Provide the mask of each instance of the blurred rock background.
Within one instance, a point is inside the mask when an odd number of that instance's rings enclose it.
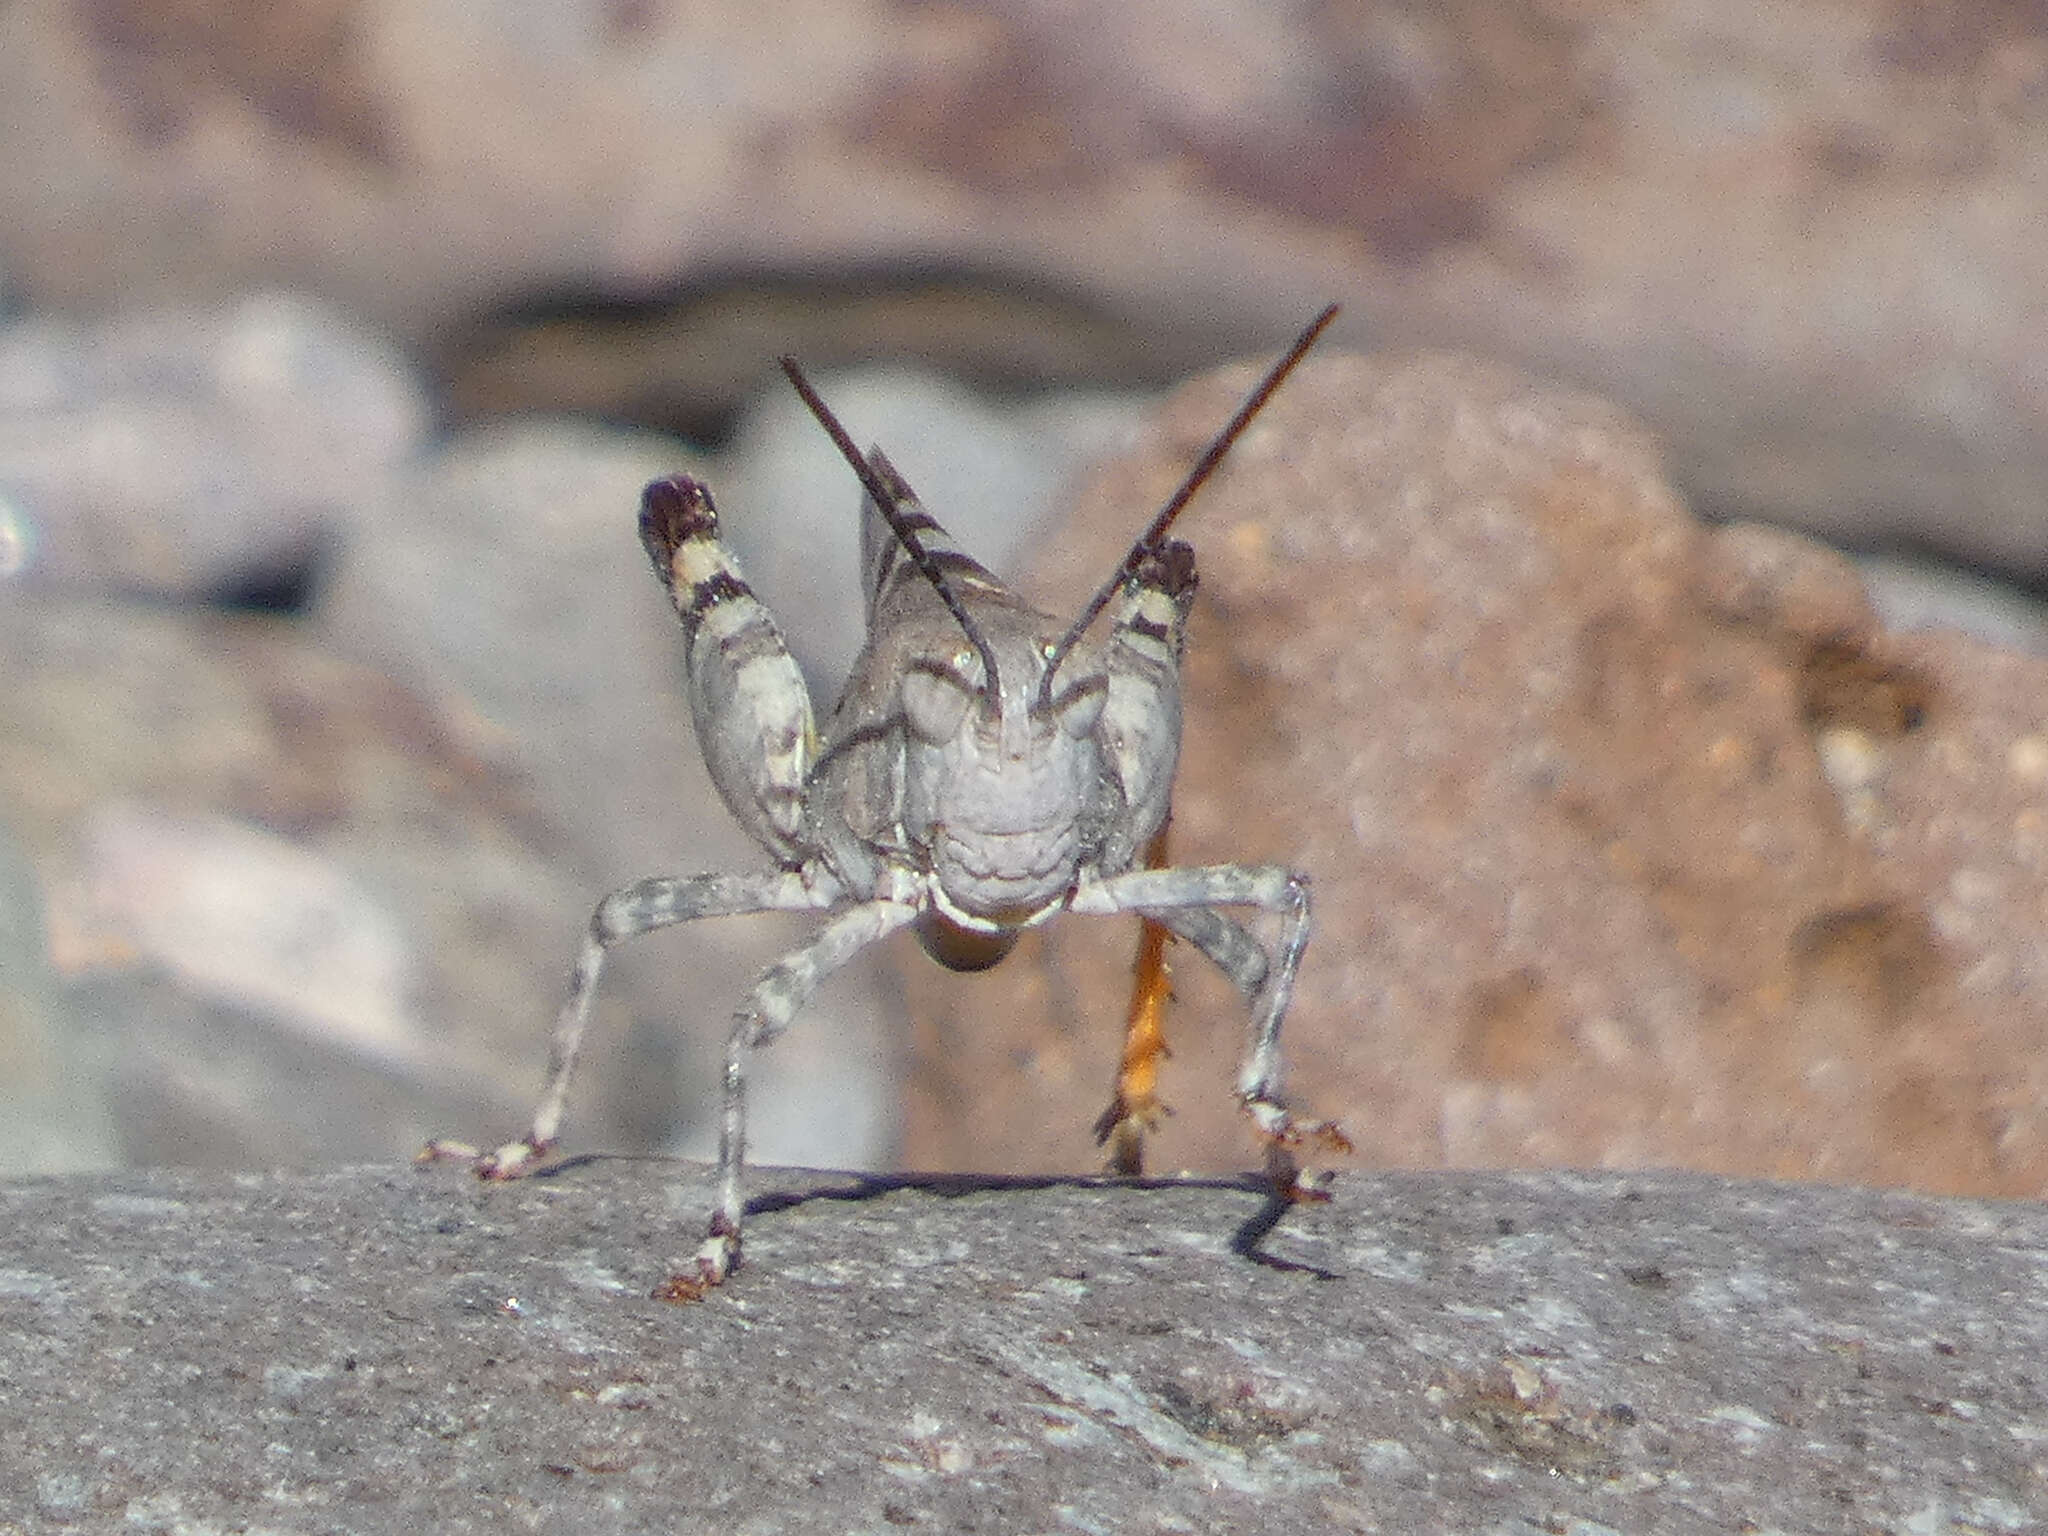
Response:
[[[495,1139],[524,1123],[575,936],[597,894],[636,876],[754,859],[709,791],[677,696],[673,625],[632,533],[637,486],[658,469],[704,473],[753,575],[827,698],[859,638],[851,480],[771,377],[778,352],[801,354],[860,439],[879,441],[957,535],[1064,606],[1091,583],[1228,409],[1242,377],[1157,403],[1171,384],[1281,342],[1333,297],[1345,319],[1189,519],[1204,561],[1179,855],[1300,861],[1324,898],[1294,1031],[1301,1096],[1348,1120],[1372,1163],[1648,1162],[2021,1193],[2043,1173],[2048,695],[2037,592],[2048,566],[2048,18],[1985,0],[1720,5],[871,3],[818,0],[751,12],[683,3],[22,0],[0,11],[0,1020],[10,1168],[396,1158],[433,1133]],[[1068,923],[988,978],[945,977],[897,947],[839,979],[762,1066],[757,1152],[771,1161],[1080,1167],[1114,1059],[1130,934]],[[708,1149],[711,1063],[733,998],[796,928],[761,920],[644,940],[609,978],[570,1135],[578,1147]],[[1226,1102],[1236,1005],[1184,962],[1163,1163],[1239,1166],[1248,1152]]]

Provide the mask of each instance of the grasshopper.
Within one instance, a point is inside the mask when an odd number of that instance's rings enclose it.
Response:
[[[1266,1148],[1267,1172],[1280,1199],[1319,1198],[1295,1156],[1302,1144],[1346,1145],[1333,1124],[1295,1119],[1280,1098],[1280,1029],[1311,928],[1307,877],[1276,864],[1142,868],[1142,855],[1163,833],[1181,740],[1179,669],[1196,577],[1192,547],[1165,534],[1235,440],[1337,314],[1333,305],[1311,322],[1230,420],[1108,579],[1069,625],[1033,609],[951,541],[878,449],[864,455],[789,357],[782,368],[865,488],[861,542],[868,637],[822,737],[805,684],[775,621],[722,541],[709,489],[684,475],[654,481],[642,496],[640,536],[682,622],[692,720],[711,778],[732,815],[776,863],[773,872],[647,878],[605,896],[593,913],[553,1035],[545,1090],[526,1136],[492,1152],[436,1141],[421,1156],[464,1158],[487,1180],[529,1174],[557,1142],[594,991],[611,945],[680,922],[774,910],[824,913],[822,930],[760,975],[735,1014],[724,1061],[718,1204],[695,1260],[654,1293],[668,1300],[693,1300],[723,1282],[741,1258],[747,1059],[782,1033],[828,974],[889,933],[911,927],[934,960],[959,971],[995,966],[1027,930],[1062,912],[1139,915],[1205,953],[1248,999],[1252,1021],[1236,1094]],[[1149,1092],[1126,1095],[1127,1069],[1096,1133],[1128,1150],[1158,1109]],[[1248,907],[1278,918],[1278,939],[1271,951],[1224,909]],[[1086,631],[1108,609],[1108,638],[1090,644]]]

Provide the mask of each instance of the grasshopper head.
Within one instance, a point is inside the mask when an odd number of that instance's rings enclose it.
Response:
[[[897,685],[909,741],[902,809],[904,832],[928,860],[933,906],[919,921],[927,952],[955,969],[981,969],[1003,958],[1021,931],[1063,907],[1085,863],[1111,844],[1101,808],[1104,786],[1112,776],[1139,815],[1163,819],[1179,731],[1177,706],[1170,714],[1171,751],[1147,739],[1161,734],[1126,682],[1124,705],[1112,709],[1110,672],[1083,636],[1114,595],[1136,580],[1183,609],[1194,587],[1188,548],[1166,539],[1167,530],[1238,436],[1338,313],[1333,304],[1315,318],[1239,409],[1074,622],[1056,638],[1041,632],[1044,618],[1009,599],[992,580],[970,609],[918,533],[937,524],[905,513],[908,491],[885,463],[863,455],[790,358],[781,360],[789,379],[860,479],[875,508],[958,626],[958,645],[910,658]],[[1173,626],[1141,614],[1130,628],[1170,633]],[[1105,764],[1105,737],[1120,761]]]
[[[1102,780],[1096,729],[1106,697],[1106,679],[1093,660],[1075,667],[1049,702],[1040,698],[1051,645],[1036,628],[999,622],[984,638],[998,665],[998,685],[988,688],[977,650],[963,645],[949,655],[921,660],[906,672],[900,694],[911,743],[904,819],[928,851],[935,907],[919,930],[930,953],[955,969],[977,969],[1001,959],[1019,931],[1058,911],[1097,839],[1089,818]]]

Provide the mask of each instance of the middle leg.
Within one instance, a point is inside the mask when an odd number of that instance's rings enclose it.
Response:
[[[1335,1123],[1296,1118],[1282,1100],[1281,1028],[1311,927],[1307,877],[1279,866],[1220,865],[1128,872],[1079,891],[1071,909],[1077,912],[1135,912],[1155,919],[1203,951],[1236,985],[1250,1006],[1250,1026],[1236,1094],[1265,1146],[1268,1168],[1276,1187],[1291,1198],[1315,1198],[1318,1191],[1302,1182],[1297,1151],[1307,1141],[1338,1152],[1351,1146]],[[1281,933],[1271,954],[1241,926],[1216,909],[1231,906],[1252,906],[1279,916]]]

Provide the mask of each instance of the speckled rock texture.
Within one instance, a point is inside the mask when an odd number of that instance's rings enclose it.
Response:
[[[1273,400],[1177,528],[1196,547],[1201,577],[1184,670],[1185,744],[1174,795],[1174,862],[1283,862],[1312,876],[1317,920],[1287,1025],[1296,1096],[1346,1123],[1371,1166],[1685,1166],[1737,1176],[1832,1180],[1960,1194],[2034,1196],[2048,1186],[2048,971],[2041,963],[2041,917],[2048,908],[2048,662],[1957,635],[1887,630],[1843,556],[1783,530],[1699,522],[1667,480],[1657,442],[1612,404],[1468,356],[1313,355]],[[1135,925],[1068,918],[1044,926],[989,978],[953,978],[913,959],[902,971],[918,1033],[904,1162],[949,1170],[1090,1167],[1089,1125],[1109,1095]],[[1194,384],[1164,410],[1159,430],[1083,490],[1041,568],[1037,595],[1068,612],[1115,562],[1253,380],[1249,368]],[[1238,1167],[1250,1144],[1230,1095],[1246,1008],[1190,951],[1178,957],[1158,1168]]]
[[[1252,1262],[1232,1246],[1262,1198],[1230,1181],[1134,1186],[960,1180],[895,1184],[784,1170],[760,1175],[748,1264],[721,1294],[685,1307],[645,1299],[707,1208],[710,1179],[696,1166],[591,1161],[519,1186],[484,1187],[446,1170],[348,1169],[314,1177],[153,1173],[11,1183],[0,1201],[0,1532],[943,1531],[2018,1532],[2048,1521],[2048,1211],[2040,1207],[1659,1174],[1384,1175],[1346,1180],[1333,1204],[1291,1212]]]

